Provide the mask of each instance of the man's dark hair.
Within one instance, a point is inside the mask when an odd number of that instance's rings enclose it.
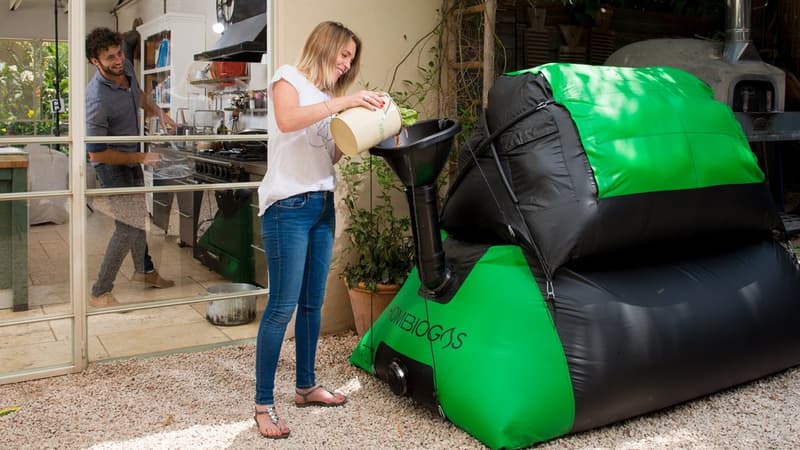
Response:
[[[86,39],[86,55],[87,59],[98,58],[100,52],[115,46],[121,46],[123,41],[123,35],[107,28],[102,27],[93,30],[89,33]]]

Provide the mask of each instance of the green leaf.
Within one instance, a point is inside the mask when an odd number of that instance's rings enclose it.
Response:
[[[0,409],[0,416],[4,416],[15,412],[21,408],[18,406],[12,406],[14,407],[3,408],[5,409]]]
[[[401,117],[401,122],[402,126],[408,126],[412,125],[417,122],[418,118],[418,112],[412,108],[400,107],[399,109]]]

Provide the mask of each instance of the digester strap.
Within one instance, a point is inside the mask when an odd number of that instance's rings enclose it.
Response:
[[[511,127],[536,112],[556,102],[551,99],[540,103],[529,109],[525,110],[498,128],[479,143],[474,150],[470,150],[472,157],[459,172],[450,189],[450,193],[461,181],[473,164],[477,164],[477,159],[489,146],[492,150],[495,158],[497,160],[497,153],[493,143],[497,138]],[[507,189],[516,203],[516,197],[511,190],[504,173],[500,171]],[[484,108],[482,112],[484,130],[488,135],[488,121],[486,118],[486,111]]]
[[[510,236],[516,238],[515,234],[505,215],[486,176],[477,162],[477,158],[489,147],[491,154],[506,190],[513,202],[516,210],[525,223],[524,217],[519,206],[519,201],[512,188],[500,161],[499,155],[494,144],[495,139],[515,124],[550,105],[556,103],[551,99],[538,104],[531,108],[520,113],[507,123],[500,127],[490,134],[486,117],[486,109],[482,110],[483,130],[488,136],[478,144],[474,150],[468,149],[472,157],[462,169],[452,186],[451,190],[458,186],[472,164],[476,166],[484,181],[503,221],[506,225]],[[555,296],[551,269],[535,241],[534,237],[530,235],[530,241],[537,259],[541,265],[546,277],[546,292],[548,300],[552,300]]]

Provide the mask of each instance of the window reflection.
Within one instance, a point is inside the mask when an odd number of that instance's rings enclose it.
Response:
[[[256,205],[257,200],[251,189],[191,190],[186,187],[200,185],[155,178],[152,187],[158,189],[148,195],[144,193],[103,194],[104,189],[91,197],[91,208],[87,209],[87,285],[91,288],[98,286],[100,277],[109,275],[109,252],[116,252],[112,257],[121,258],[110,288],[117,302],[122,306],[140,303],[206,295],[206,288],[221,283],[246,283],[266,287],[266,279],[257,275],[255,266],[259,264],[259,275],[266,274],[263,265],[264,253],[258,251],[261,246]],[[144,236],[146,256],[142,256],[141,249],[121,248],[118,244],[124,241],[116,236],[129,232],[141,232]],[[157,269],[159,279],[143,277],[133,257],[148,257]],[[99,308],[118,305],[106,304],[89,305]],[[161,281],[173,281],[175,285]]]
[[[62,207],[67,209],[69,205],[65,198],[49,198],[30,200],[32,212],[35,201],[41,203],[45,206],[50,205],[57,213],[52,217],[57,220],[45,220],[41,218],[35,225],[32,221],[28,231],[28,252],[27,277],[29,281],[28,302],[30,309],[39,308],[46,314],[68,314],[72,312],[70,297],[70,227],[68,222],[60,217]]]

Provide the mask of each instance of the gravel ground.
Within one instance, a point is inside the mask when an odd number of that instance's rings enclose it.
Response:
[[[321,339],[318,360],[318,381],[349,394],[350,400],[344,408],[294,408],[293,402],[293,340],[286,341],[278,373],[276,399],[278,408],[292,430],[291,438],[279,442],[260,438],[252,418],[254,382],[254,344],[245,344],[206,351],[93,364],[83,373],[0,386],[0,409],[17,404],[20,410],[0,418],[0,447],[11,449],[57,448],[62,449],[246,449],[266,447],[309,449],[336,448],[369,449],[470,449],[483,447],[479,441],[408,399],[395,397],[383,383],[349,364],[348,358],[358,339],[354,334],[325,336]],[[764,379],[656,413],[538,445],[542,449],[582,449],[591,448],[642,449],[708,448],[718,449],[800,449],[800,368],[794,368]]]

